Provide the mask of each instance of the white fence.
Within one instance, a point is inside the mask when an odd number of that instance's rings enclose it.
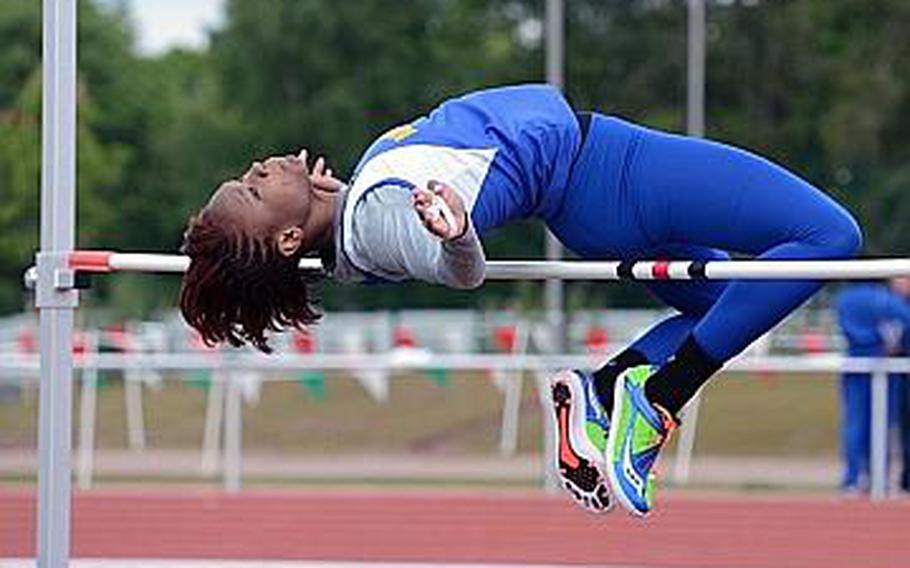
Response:
[[[238,373],[251,372],[323,370],[376,371],[428,370],[433,369],[500,371],[511,381],[520,381],[524,370],[532,373],[539,389],[541,403],[547,405],[548,389],[542,388],[548,373],[558,368],[586,368],[595,363],[593,356],[577,355],[484,354],[438,354],[418,349],[395,349],[384,353],[285,355],[268,357],[248,352],[128,354],[90,352],[76,362],[82,371],[81,427],[79,437],[78,481],[82,487],[91,486],[97,370],[122,370],[126,379],[127,411],[140,415],[140,419],[128,419],[132,442],[142,437],[135,432],[141,429],[141,380],[148,371],[211,370],[215,386],[209,393],[204,459],[214,464],[212,452],[217,452],[217,428],[224,410],[224,457],[222,470],[225,490],[236,491],[241,487],[243,410],[240,381],[232,380]],[[800,376],[818,373],[863,372],[872,374],[871,482],[872,499],[882,499],[887,493],[887,374],[892,373],[910,373],[910,359],[849,359],[833,353],[806,356],[761,356],[741,357],[727,364],[727,372],[785,372]],[[0,380],[20,382],[24,376],[37,380],[39,365],[37,355],[8,354],[0,359]],[[691,408],[682,432],[675,470],[677,481],[685,482],[692,456],[696,406]],[[519,393],[520,389],[506,389],[500,445],[503,449],[515,444],[506,439],[517,435],[518,404],[508,393]],[[545,419],[545,452],[552,452],[552,424]],[[554,472],[546,471],[544,477],[548,486],[552,486]],[[263,380],[288,380],[277,375],[263,374]],[[603,360],[605,355],[597,355],[596,360]]]

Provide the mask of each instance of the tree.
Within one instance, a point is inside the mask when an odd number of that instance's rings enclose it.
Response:
[[[0,70],[4,78],[0,92],[0,182],[3,198],[0,208],[0,313],[22,308],[24,300],[21,290],[21,273],[32,259],[38,240],[40,177],[41,79],[40,64],[40,16],[38,3],[22,0],[4,2],[0,10],[0,31],[5,45],[0,46]],[[92,57],[93,53],[103,52],[114,58],[117,46],[128,50],[124,35],[118,35],[119,15],[97,11],[91,3],[83,2],[80,12],[82,36],[80,66],[77,172],[78,193],[79,245],[89,246],[98,241],[115,219],[112,197],[121,184],[128,153],[126,145],[104,130],[105,124],[120,124],[120,120],[105,121],[106,108],[114,108],[116,104],[96,104],[91,80],[99,85],[98,92],[104,94],[102,67],[106,64],[101,57]]]
[[[90,0],[80,0],[79,93],[79,246],[176,252],[186,220],[221,180],[238,175],[252,159],[306,148],[328,156],[338,174],[348,176],[364,148],[381,132],[426,111],[444,99],[473,88],[543,79],[542,0],[413,0],[404,7],[381,0],[334,2],[327,0],[228,0],[225,27],[214,32],[210,49],[197,52],[177,51],[153,58],[137,57],[126,11]],[[870,253],[899,253],[910,248],[908,221],[910,170],[910,39],[910,4],[901,0],[806,0],[799,2],[720,0],[708,4],[708,135],[753,149],[791,168],[847,203],[863,222]],[[596,109],[678,132],[684,126],[686,11],[683,0],[572,0],[567,3],[567,93],[578,109]],[[37,240],[40,113],[40,5],[33,0],[6,0],[0,12],[0,313],[22,306],[18,275],[31,259]],[[139,315],[174,303],[177,279],[145,276],[107,280],[87,300],[112,305],[121,313]],[[418,285],[363,291],[329,288],[330,307],[421,305],[477,305],[477,294],[459,294]],[[523,223],[493,233],[485,240],[489,257],[540,257],[544,234],[538,223]],[[572,305],[597,305],[607,301],[641,302],[634,288],[573,284]],[[537,302],[539,286],[524,283],[488,285],[481,294],[484,303]]]
[[[910,247],[907,219],[894,213],[906,212],[907,197],[900,198],[898,186],[906,182],[906,164],[910,155],[907,142],[910,131],[910,74],[905,63],[910,53],[906,31],[910,25],[910,6],[900,1],[871,2],[814,0],[802,2],[761,2],[714,7],[711,11],[711,37],[708,79],[709,133],[751,147],[787,165],[844,202],[857,214],[865,231],[867,252],[895,254]]]

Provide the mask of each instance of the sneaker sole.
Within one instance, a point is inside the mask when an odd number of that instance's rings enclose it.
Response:
[[[648,516],[649,511],[642,511],[635,507],[623,491],[615,472],[612,461],[612,457],[615,452],[615,446],[619,435],[613,435],[613,428],[607,438],[606,453],[609,461],[606,466],[606,477],[608,481],[614,497],[619,501],[620,505],[632,515],[641,518]],[[625,386],[625,379],[621,374],[616,383],[614,390],[613,416],[618,416],[621,411]]]
[[[577,412],[577,406],[571,403],[583,396],[576,385],[576,381],[558,377],[551,384],[552,403],[556,427],[556,466],[564,489],[570,494],[574,501],[588,511],[600,514],[608,512],[613,505],[605,475],[597,459],[592,457],[590,445],[584,434],[584,416]],[[597,456],[596,449],[592,455]]]

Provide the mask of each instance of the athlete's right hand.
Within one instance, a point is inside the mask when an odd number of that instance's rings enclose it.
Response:
[[[466,232],[468,223],[466,208],[463,201],[456,191],[441,182],[430,180],[427,185],[427,189],[417,188],[412,192],[412,204],[422,223],[432,234],[444,240],[450,240],[460,238]]]
[[[315,161],[312,168],[309,173],[309,177],[312,184],[318,189],[328,192],[337,192],[346,185],[340,180],[334,177],[332,169],[327,167],[325,159],[320,156]],[[296,158],[302,161],[306,166],[307,160],[307,149],[302,149]]]

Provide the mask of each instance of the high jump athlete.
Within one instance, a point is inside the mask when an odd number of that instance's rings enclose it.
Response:
[[[344,282],[421,280],[457,288],[476,288],[484,280],[485,260],[479,235],[519,218],[540,218],[567,248],[586,259],[663,259],[724,260],[732,251],[762,259],[839,259],[852,257],[861,245],[861,231],[849,213],[824,193],[783,168],[749,152],[718,143],[664,133],[603,114],[576,112],[556,89],[540,84],[477,91],[445,102],[428,115],[385,133],[367,149],[346,185],[334,177],[321,157],[310,168],[304,155],[272,158],[252,166],[241,178],[224,182],[189,224],[183,249],[192,259],[181,290],[181,309],[187,321],[209,342],[249,343],[267,352],[266,331],[311,324],[319,317],[310,289],[317,276],[296,269],[300,257],[318,253],[332,278]],[[551,388],[558,440],[557,465],[565,490],[586,509],[597,512],[610,509],[613,494],[632,514],[645,515],[653,508],[653,465],[678,422],[677,414],[715,372],[819,289],[817,281],[651,281],[644,285],[678,313],[658,323],[594,373],[583,370],[564,371],[552,378]]]

